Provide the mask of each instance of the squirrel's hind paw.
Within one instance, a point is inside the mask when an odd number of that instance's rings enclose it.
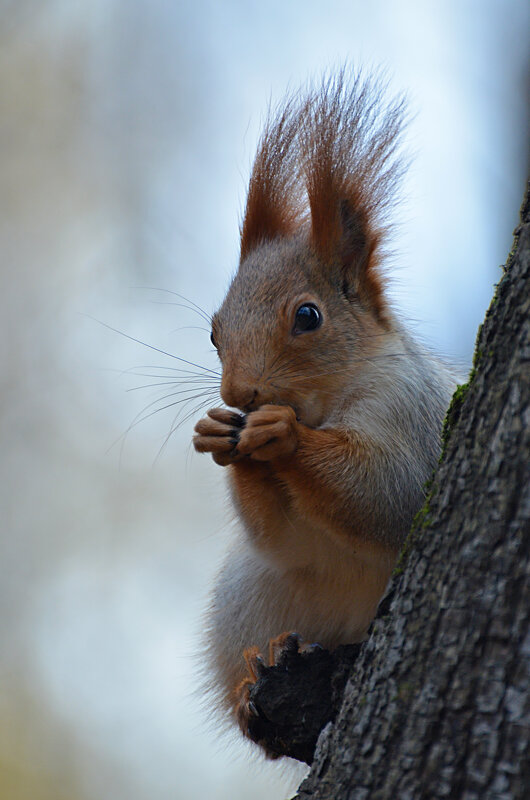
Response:
[[[286,632],[270,641],[268,666],[256,646],[248,649],[244,653],[248,674],[235,689],[234,710],[237,721],[244,735],[261,746],[268,758],[275,759],[285,755],[311,763],[319,731],[330,718],[331,698],[330,674],[332,654],[318,645],[302,645],[300,636],[293,632]]]

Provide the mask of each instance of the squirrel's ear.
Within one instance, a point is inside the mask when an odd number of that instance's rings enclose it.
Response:
[[[241,262],[248,255],[250,251],[264,242],[291,235],[295,227],[294,222],[296,214],[289,205],[288,199],[282,197],[275,187],[271,192],[270,182],[262,180],[262,176],[256,169],[250,183],[246,206],[245,214],[240,232],[240,254]]]
[[[385,304],[382,278],[378,272],[378,247],[380,243],[380,235],[370,227],[365,209],[357,208],[350,198],[327,203],[325,212],[312,216],[312,242],[318,254],[331,268],[334,281],[339,284],[342,292],[350,300],[357,299],[383,322],[385,317]]]
[[[349,284],[351,289],[358,291],[358,286],[362,281],[362,277],[368,266],[369,249],[369,233],[362,213],[354,210],[348,200],[342,199],[339,204],[340,229],[339,240],[336,244],[345,281]]]
[[[303,131],[306,185],[311,217],[311,236],[313,247],[332,279],[351,300],[357,299],[383,322],[388,314],[379,267],[382,240],[387,232],[386,215],[392,204],[403,169],[398,150],[403,114],[403,100],[399,97],[387,104],[383,103],[384,85],[376,77],[363,80],[360,75],[341,69],[337,75],[328,77],[314,95]]]
[[[355,209],[349,200],[342,200],[339,204],[340,226],[340,238],[338,242],[336,251],[341,269],[342,291],[350,299],[356,297],[365,305],[375,312],[377,316],[383,319],[385,306],[383,284],[382,280],[377,268],[378,264],[377,252],[380,238],[377,233],[372,230],[364,213]]]

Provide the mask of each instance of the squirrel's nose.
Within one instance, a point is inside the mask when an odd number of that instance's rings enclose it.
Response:
[[[258,389],[241,378],[223,376],[221,387],[221,396],[225,404],[228,406],[241,409],[248,412],[256,408],[259,404],[259,393]]]
[[[257,389],[254,389],[253,395],[249,402],[240,407],[247,413],[258,408],[261,403],[259,399],[259,393]]]

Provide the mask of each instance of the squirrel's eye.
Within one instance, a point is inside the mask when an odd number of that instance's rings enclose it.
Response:
[[[213,332],[213,330],[210,334],[210,339],[213,346],[217,349],[217,346],[216,341]]]
[[[311,303],[306,303],[299,307],[295,315],[295,321],[293,333],[298,333],[315,330],[319,327],[322,321],[322,316],[320,311],[317,306]]]

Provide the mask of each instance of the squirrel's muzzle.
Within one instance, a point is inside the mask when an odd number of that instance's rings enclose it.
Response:
[[[260,392],[254,381],[246,379],[243,375],[237,374],[235,375],[225,370],[223,374],[221,386],[221,396],[224,402],[227,406],[240,409],[246,412],[253,410],[263,404]]]

